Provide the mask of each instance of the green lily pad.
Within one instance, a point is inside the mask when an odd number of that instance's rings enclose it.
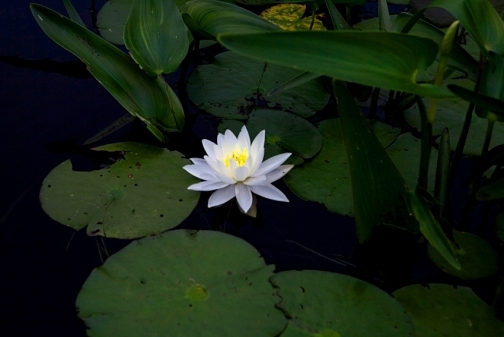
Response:
[[[189,97],[198,107],[218,117],[233,119],[246,120],[254,107],[266,105],[294,113],[302,117],[308,117],[324,107],[329,99],[329,95],[325,90],[321,79],[314,80],[270,97],[265,97],[266,93],[300,74],[301,71],[293,69],[251,60],[231,52],[225,52],[216,56],[212,64],[199,66],[189,77],[188,90]]]
[[[438,101],[437,111],[433,127],[433,135],[440,135],[444,128],[448,127],[450,134],[450,142],[452,150],[455,150],[469,103],[458,97],[453,98],[443,99]],[[471,122],[471,126],[463,153],[470,156],[480,155],[483,146],[487,125],[487,120],[480,118],[473,114]],[[404,112],[404,117],[407,123],[419,130],[421,127],[420,115],[416,104]],[[504,125],[496,121],[494,128],[490,148],[500,144],[504,143]],[[449,83],[458,85],[472,90],[475,84],[468,80],[451,80]],[[430,103],[429,98],[423,98],[427,108]]]
[[[136,238],[159,233],[177,226],[191,213],[198,201],[199,193],[187,190],[188,186],[198,181],[181,168],[190,162],[180,153],[143,144],[127,142],[107,145],[95,149],[101,151],[122,151],[125,158],[107,168],[89,172],[73,172],[70,160],[64,162],[51,171],[42,184],[40,198],[43,209],[51,218],[69,227],[78,230],[87,226],[87,234],[126,239]]]
[[[428,286],[414,285],[405,287],[396,291],[392,294],[403,306],[412,318],[416,337],[444,337],[448,336],[459,337],[479,337],[504,336],[504,323],[495,317],[492,308],[475,295],[469,287],[454,287],[443,284],[429,284]]]
[[[243,240],[224,233],[212,231],[175,230],[164,234],[135,241],[108,259],[104,265],[94,270],[84,284],[77,298],[78,315],[89,326],[89,336],[120,336],[124,337],[157,336],[185,337],[190,336],[215,336],[272,337],[277,335],[284,329],[286,322],[284,315],[275,306],[279,299],[268,280],[273,274],[274,266],[265,264],[258,251]]]
[[[258,109],[251,113],[247,122],[247,129],[252,141],[262,129],[266,131],[265,148],[265,160],[278,154],[288,152],[293,153],[285,163],[286,164],[299,165],[319,152],[322,145],[322,136],[316,127],[309,122],[293,114],[277,110],[269,109]],[[244,124],[243,122],[236,120],[224,120],[219,126],[219,132],[223,133],[228,129],[232,131],[235,135],[239,133]]]
[[[318,128],[322,136],[323,144],[319,153],[313,159],[301,166],[296,167],[285,176],[284,180],[289,188],[298,196],[304,200],[315,201],[324,204],[329,211],[345,215],[352,215],[353,209],[353,201],[351,187],[350,175],[345,147],[341,132],[339,119],[331,119],[320,122]],[[376,135],[383,145],[387,146],[395,140],[400,131],[380,122],[374,122],[373,127]]]
[[[496,252],[488,242],[477,236],[466,232],[453,231],[455,242],[458,246],[458,250],[456,251],[456,255],[459,260],[461,265],[461,269],[457,270],[450,265],[439,253],[435,248],[429,245],[427,250],[430,258],[438,267],[446,273],[465,280],[472,280],[491,276],[495,274],[498,268],[498,257]]]
[[[411,320],[405,313],[401,305],[393,298],[378,288],[368,283],[349,276],[321,271],[305,270],[307,271],[288,271],[279,273],[272,277],[271,282],[278,288],[278,293],[282,300],[278,305],[290,318],[286,330],[282,333],[281,337],[309,336],[326,337],[361,336],[388,337],[403,337],[414,336]]]
[[[310,30],[312,20],[311,17],[302,18],[306,10],[306,5],[302,4],[278,4],[267,9],[261,13],[261,17],[275,24],[284,30]],[[321,20],[315,18],[312,30],[326,30]]]

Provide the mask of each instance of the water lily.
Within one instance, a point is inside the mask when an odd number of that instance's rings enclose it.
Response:
[[[287,197],[271,183],[279,179],[289,172],[293,165],[281,165],[292,153],[286,153],[274,156],[263,162],[264,154],[265,130],[261,131],[251,144],[247,129],[244,125],[237,138],[230,130],[218,135],[216,144],[208,140],[201,141],[207,154],[204,158],[191,158],[192,164],[183,167],[187,172],[205,181],[188,186],[188,190],[203,191],[216,191],[209,197],[208,207],[218,206],[236,197],[240,208],[246,213],[251,209],[253,199],[252,192],[265,198],[278,201],[288,202]]]

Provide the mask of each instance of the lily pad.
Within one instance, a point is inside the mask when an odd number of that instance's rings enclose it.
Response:
[[[414,285],[405,287],[396,291],[392,294],[403,306],[412,318],[416,337],[444,337],[449,336],[466,337],[504,336],[504,323],[495,317],[492,308],[475,295],[469,287],[454,287],[444,284],[429,284],[428,286]]]
[[[290,318],[287,328],[280,336],[284,337],[305,336],[329,337],[350,336],[367,336],[371,335],[377,337],[403,337],[414,336],[411,320],[405,313],[401,305],[393,298],[378,288],[368,283],[349,276],[321,271],[306,270],[281,272],[272,277],[271,282],[278,288],[278,293],[282,300],[278,305]]]
[[[199,66],[189,77],[188,90],[189,97],[198,107],[218,117],[233,119],[246,120],[254,107],[273,107],[294,113],[302,117],[309,117],[324,107],[329,99],[329,95],[325,90],[321,79],[314,80],[270,97],[265,97],[266,93],[303,72],[293,69],[251,60],[231,52],[225,52],[216,56],[212,64]]]
[[[440,135],[444,128],[448,127],[450,134],[450,142],[452,150],[455,150],[469,102],[457,97],[453,98],[443,99],[438,101],[436,116],[433,126],[433,135]],[[470,156],[480,155],[483,146],[487,125],[487,120],[480,118],[473,114],[471,122],[471,126],[463,153]],[[417,105],[414,105],[403,113],[406,122],[420,131],[421,125],[420,116]],[[504,143],[504,125],[496,121],[494,128],[490,148],[500,144]],[[472,90],[475,84],[468,80],[453,80],[448,82],[450,83],[465,87]],[[430,100],[426,98],[423,100],[428,108]]]
[[[289,188],[297,195],[304,200],[315,201],[324,204],[329,211],[345,215],[352,215],[353,209],[353,201],[351,189],[350,175],[345,147],[342,136],[340,123],[339,119],[332,119],[320,122],[318,128],[322,136],[323,144],[319,153],[313,159],[301,166],[296,167],[285,176],[284,180]],[[374,122],[373,127],[376,135],[383,145],[387,146],[395,140],[400,131],[380,122]]]
[[[89,328],[89,336],[121,336],[125,337],[148,336],[169,336],[173,337],[202,336],[274,337],[284,329],[286,322],[284,315],[275,306],[279,299],[268,280],[273,274],[274,266],[265,264],[258,251],[243,240],[223,233],[212,231],[175,230],[164,234],[135,241],[106,261],[104,265],[94,270],[86,281],[77,299],[79,314]]]
[[[306,5],[302,4],[278,4],[267,9],[261,13],[261,17],[275,24],[284,30],[310,30],[312,20],[311,17],[302,18],[306,10]],[[315,18],[312,30],[326,30],[321,20]]]
[[[89,172],[77,172],[72,170],[72,165],[69,160],[64,162],[51,171],[44,181],[40,193],[42,208],[53,219],[69,227],[78,230],[87,226],[87,234],[126,239],[136,238],[159,233],[177,226],[191,213],[198,201],[199,193],[187,190],[188,186],[198,181],[186,172],[181,168],[190,162],[180,153],[143,144],[127,142],[103,146],[95,149],[101,151],[122,151],[125,158],[106,168]]]
[[[465,280],[473,280],[491,276],[495,274],[498,268],[498,257],[496,252],[488,242],[477,236],[466,232],[453,231],[455,242],[458,246],[458,250],[456,251],[456,255],[460,262],[461,266],[460,270],[455,269],[443,258],[435,248],[429,245],[427,250],[430,258],[438,267],[446,273]]]

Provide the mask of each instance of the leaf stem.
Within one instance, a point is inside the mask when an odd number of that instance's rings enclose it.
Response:
[[[422,136],[421,141],[421,155],[419,168],[419,172],[418,185],[425,190],[427,190],[428,182],[428,174],[429,164],[431,153],[432,124],[429,122],[426,109],[422,99],[420,96],[417,96],[417,104],[419,109],[421,120],[421,132]]]

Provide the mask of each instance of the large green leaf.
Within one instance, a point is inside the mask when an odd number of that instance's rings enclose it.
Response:
[[[497,55],[492,53],[491,56],[495,65],[487,64],[483,72],[480,89],[478,93],[493,98],[500,100],[501,111],[504,110],[504,55]],[[502,113],[498,115],[492,112],[493,109],[486,109],[477,105],[476,108],[476,113],[479,117],[491,120],[497,120],[503,122],[504,120],[504,114]]]
[[[410,317],[404,313],[402,306],[388,294],[371,284],[355,278],[345,275],[313,270],[289,271],[279,273],[272,277],[271,281],[278,289],[278,293],[282,300],[278,305],[290,318],[286,329],[280,337],[299,337],[303,336],[324,337],[363,336],[386,337],[404,337],[413,336],[413,329]]]
[[[353,215],[353,205],[349,166],[342,134],[340,119],[329,119],[319,123],[317,127],[322,135],[323,140],[322,149],[314,158],[300,166],[291,170],[284,180],[289,188],[302,199],[322,203],[330,211],[344,215]],[[382,146],[386,147],[396,140],[400,130],[380,122],[373,122],[372,127],[374,133],[379,140]],[[394,158],[405,163],[417,159],[409,155],[419,152],[414,149],[409,148],[405,151],[400,151],[394,144]],[[418,164],[417,166],[411,176],[418,172]],[[415,183],[415,179],[411,183]]]
[[[341,82],[333,81],[334,93],[338,103],[338,110],[340,115],[342,132],[349,164],[354,204],[354,211],[358,237],[361,242],[368,240],[371,236],[374,227],[384,223],[385,219],[394,217],[395,209],[402,203],[402,196],[408,188],[401,175],[374,134],[368,122],[362,114],[348,90]]]
[[[130,57],[107,41],[67,18],[41,5],[31,4],[31,10],[37,22],[46,34],[58,44],[78,57],[86,64],[90,72],[112,95],[125,109],[133,115],[138,117],[148,124],[157,137],[163,140],[162,131],[182,130],[184,120],[184,114],[180,102],[174,92],[161,77],[151,77],[141,70]]]
[[[135,0],[115,0],[113,1],[107,1],[100,10],[97,16],[97,26],[102,37],[115,44],[124,45],[124,28],[132,6]]]
[[[469,288],[465,287],[454,287],[444,284],[428,284],[427,286],[417,285],[407,286],[396,291],[392,294],[412,318],[416,337],[477,337],[504,336],[504,323],[494,316],[494,311]]]
[[[256,249],[243,240],[224,233],[212,231],[176,230],[164,234],[135,241],[111,257],[100,267],[94,270],[84,284],[77,298],[78,315],[89,326],[88,335],[107,337],[115,336],[128,337],[160,336],[181,337],[197,336],[202,337],[227,336],[254,337],[275,337],[285,328],[286,320],[281,311],[275,308],[275,304],[280,300],[268,280],[274,267],[266,264]]]
[[[199,193],[187,190],[188,186],[198,181],[181,168],[190,162],[177,152],[170,152],[164,149],[136,143],[118,143],[100,147],[95,150],[102,151],[122,151],[125,158],[106,168],[89,172],[73,172],[70,161],[65,161],[50,172],[43,182],[40,194],[40,201],[45,212],[53,219],[76,230],[86,227],[88,234],[119,238],[136,238],[158,233],[177,226],[192,212],[198,201]]]
[[[126,23],[124,33],[124,38],[125,44],[134,60],[149,74],[154,76],[163,73],[170,73],[176,71],[187,53],[189,45],[189,32],[183,21],[180,13],[173,0],[146,0],[142,1],[135,1],[131,9],[130,14]]]
[[[272,64],[267,64],[249,59],[231,52],[225,52],[216,56],[212,64],[202,65],[193,71],[189,79],[188,88],[189,97],[198,107],[216,116],[231,119],[247,119],[248,115],[254,107],[268,106],[288,111],[303,117],[310,116],[325,106],[330,96],[325,89],[321,79],[311,81],[272,96],[266,96],[266,93],[277,87],[279,83],[283,83],[301,73],[300,71]]]
[[[228,33],[235,33],[242,34],[282,30],[277,26],[255,14],[247,10],[232,4],[215,0],[194,0],[188,1],[182,9],[182,13],[189,16],[193,25],[195,24],[200,29],[212,36],[215,37],[219,34]]]
[[[429,7],[440,7],[445,9],[457,18],[473,37],[480,47],[481,51],[487,54],[491,51],[504,56],[504,23],[500,16],[488,0],[434,0]]]
[[[397,33],[346,31],[337,31],[319,32],[303,31],[301,32],[272,32],[257,34],[222,34],[217,39],[226,47],[244,56],[339,79],[365,85],[435,97],[452,97],[453,95],[448,89],[428,84],[416,84],[416,75],[435,60],[438,48],[437,44],[430,39]]]

